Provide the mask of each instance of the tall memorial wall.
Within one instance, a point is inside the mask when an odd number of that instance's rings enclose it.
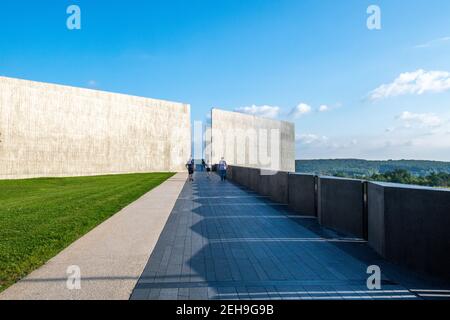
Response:
[[[51,84],[0,77],[0,179],[14,179],[38,177],[54,177],[153,172],[175,172],[182,171],[191,151],[190,106],[186,104]]]
[[[207,154],[211,159],[211,163],[218,163],[223,156],[228,164],[232,165],[248,167],[271,170],[295,172],[295,126],[293,123],[264,118],[246,114],[215,109],[213,109],[211,116],[211,133],[209,134],[211,141],[209,146],[207,146]]]

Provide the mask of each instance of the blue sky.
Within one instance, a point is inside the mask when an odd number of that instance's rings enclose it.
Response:
[[[191,103],[193,120],[204,120],[211,106],[296,121],[297,157],[303,159],[320,158],[415,159],[450,160],[450,0],[371,1],[359,0],[189,0],[130,0],[126,1],[86,0],[73,1],[55,0],[2,0],[0,6],[0,75],[97,89]],[[83,29],[70,31],[66,27],[66,8],[73,3],[81,7]],[[375,3],[381,8],[382,30],[369,30],[366,25],[367,7]]]

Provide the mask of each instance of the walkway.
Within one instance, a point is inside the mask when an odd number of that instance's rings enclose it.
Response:
[[[425,297],[434,291],[423,291],[433,287],[415,275],[386,263],[360,239],[347,238],[319,226],[316,219],[297,215],[284,206],[274,203],[263,197],[229,182],[220,182],[215,174],[209,180],[205,173],[196,173],[195,182],[186,184],[180,195],[146,267],[133,292],[131,299],[339,299],[414,299]],[[383,271],[382,290],[369,292],[366,285],[368,275],[366,271],[369,265],[379,265]]]
[[[188,175],[183,173],[174,176],[119,212],[71,245],[51,260],[45,265],[32,273],[24,279],[0,294],[0,300],[66,300],[70,299],[83,300],[110,300],[114,299],[127,300],[138,280],[165,224],[184,185]],[[68,267],[74,265],[79,266],[81,273],[81,290],[69,290],[66,284],[68,276],[66,272]]]

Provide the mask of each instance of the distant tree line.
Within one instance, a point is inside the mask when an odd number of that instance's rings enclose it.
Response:
[[[426,176],[420,176],[418,177],[413,175],[406,170],[399,169],[394,171],[381,174],[374,174],[367,179],[369,180],[376,181],[397,183],[419,185],[424,186],[441,187],[450,188],[450,174],[441,172],[442,173],[432,173]]]
[[[450,162],[424,161],[417,160],[383,161],[372,161],[353,159],[340,159],[336,160],[297,160],[296,165],[296,171],[299,172],[350,178],[366,179],[372,181],[388,182],[406,184],[411,184],[424,186],[441,187],[450,188]]]

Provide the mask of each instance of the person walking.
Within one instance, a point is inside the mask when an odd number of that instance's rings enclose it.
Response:
[[[202,172],[206,171],[206,163],[204,159],[202,159]]]
[[[190,158],[188,162],[186,163],[186,167],[188,171],[189,177],[189,182],[194,181],[193,177],[194,171],[195,162],[194,159]]]
[[[227,168],[227,164],[223,157],[222,156],[221,160],[218,165],[218,168],[221,179],[221,181],[225,181],[226,179]]]
[[[206,164],[207,178],[210,179],[211,175],[212,167],[210,162],[208,161]]]

